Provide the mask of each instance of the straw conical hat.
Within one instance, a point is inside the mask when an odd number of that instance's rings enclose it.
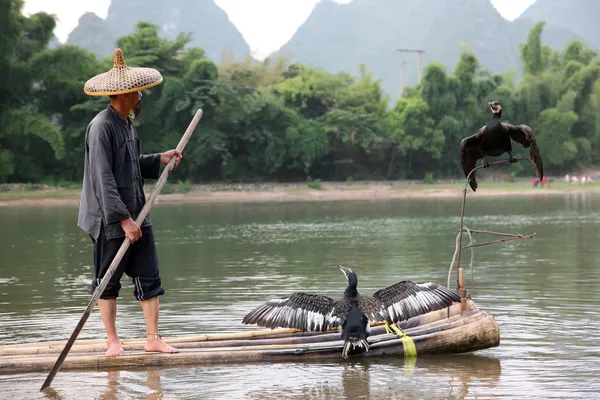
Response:
[[[84,92],[89,95],[94,96],[102,96],[122,94],[146,89],[157,85],[161,83],[163,78],[160,72],[153,68],[133,67],[128,67],[125,62],[122,50],[118,48],[114,50],[114,57],[113,68],[106,72],[97,75],[87,81],[84,87]]]

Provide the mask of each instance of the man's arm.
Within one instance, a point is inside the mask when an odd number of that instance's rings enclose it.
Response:
[[[140,167],[140,172],[143,179],[158,179],[160,170],[161,160],[161,153],[154,153],[156,154],[140,155],[139,159]]]
[[[110,142],[110,133],[108,128],[105,124],[93,123],[90,127],[88,134],[88,143],[90,160],[89,165],[91,180],[97,198],[103,211],[105,225],[113,224],[131,217],[117,189],[117,185],[111,168],[112,162],[112,148]]]
[[[140,161],[140,167],[142,178],[147,179],[158,179],[159,175],[160,165],[162,164],[166,165],[170,160],[173,156],[177,156],[174,167],[175,169],[179,164],[183,157],[182,152],[176,149],[172,149],[165,152],[146,155],[140,155],[139,159]]]

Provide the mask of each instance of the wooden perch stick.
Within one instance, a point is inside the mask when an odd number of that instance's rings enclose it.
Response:
[[[483,168],[485,164],[481,164],[470,171],[466,179],[463,191],[463,197],[462,201],[460,221],[459,236],[459,241],[457,257],[457,268],[461,268],[460,265],[461,258],[462,236],[464,225],[464,215],[466,199],[466,195],[468,190],[468,186],[472,176],[478,169]],[[510,161],[506,160],[501,160],[488,163],[488,167],[489,166],[500,164],[506,164]],[[521,160],[519,157],[517,160]]]
[[[471,229],[470,231],[471,233],[482,234],[488,234],[500,236],[509,236],[511,237],[518,236],[521,234],[517,234],[503,233],[490,231],[480,230],[475,230]]]
[[[471,249],[471,278],[474,289],[474,280],[473,265],[474,255],[473,248],[486,245],[505,242],[515,240],[529,238],[534,238],[536,234],[527,235],[517,234],[511,234],[482,230],[471,230],[464,227],[464,217],[467,191],[471,177],[478,169],[483,168],[485,164],[481,164],[470,171],[467,177],[463,190],[463,197],[461,207],[460,222],[460,226],[456,240],[456,248],[448,272],[448,289],[450,286],[450,279],[455,261],[457,265],[457,292],[461,298],[461,303],[463,306],[463,312],[466,312],[466,300],[467,294],[464,285],[464,276],[462,268],[460,264],[461,260],[462,237],[465,232],[469,235],[469,245],[463,247]],[[476,244],[473,242],[472,233],[488,234],[508,237],[507,239],[503,239]],[[499,164],[505,164],[509,162],[508,160],[501,160],[488,163],[486,167]],[[522,158],[517,158],[518,161],[523,160]],[[526,160],[533,164],[528,158]]]
[[[463,247],[465,248],[470,248],[487,245],[492,244],[500,243],[515,240],[529,238],[534,238],[536,234],[535,233],[530,235],[525,235],[519,234],[509,238],[486,242],[475,244],[470,244],[466,246]]]

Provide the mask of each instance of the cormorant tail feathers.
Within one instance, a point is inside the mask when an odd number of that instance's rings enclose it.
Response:
[[[356,347],[362,348],[366,351],[369,351],[369,344],[367,340],[366,339],[362,339],[356,342],[346,341],[345,342],[343,346],[342,355],[344,359],[348,358],[348,353],[350,350],[350,346],[353,349],[358,348]]]

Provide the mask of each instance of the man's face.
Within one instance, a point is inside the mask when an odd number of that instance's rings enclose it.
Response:
[[[140,114],[141,108],[142,91],[137,91],[133,92],[124,95],[123,99],[128,110],[134,114],[134,117],[136,117]]]
[[[140,113],[141,109],[141,100],[143,96],[141,91],[139,91],[131,93],[131,107],[130,107],[133,111],[136,118]]]

